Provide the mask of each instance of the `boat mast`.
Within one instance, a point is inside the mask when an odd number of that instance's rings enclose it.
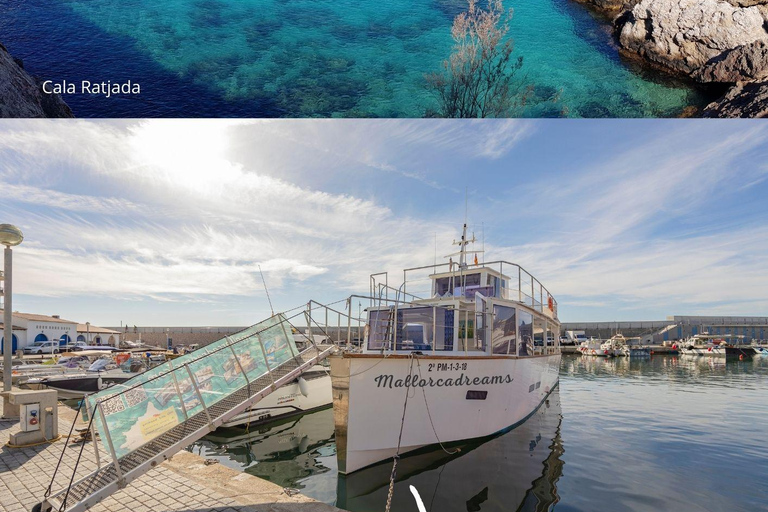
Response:
[[[467,239],[467,226],[466,221],[463,225],[463,230],[461,238],[458,242],[454,240],[453,245],[460,245],[459,260],[459,268],[462,270],[467,267],[466,258],[466,248],[469,243],[474,243],[476,240],[473,232],[473,238],[470,240]]]

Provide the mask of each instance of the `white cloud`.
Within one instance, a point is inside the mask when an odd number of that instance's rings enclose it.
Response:
[[[311,290],[324,289],[334,296],[367,289],[370,272],[390,270],[392,280],[400,279],[402,268],[434,261],[436,232],[439,263],[456,234],[458,218],[436,218],[428,209],[403,211],[399,201],[384,205],[375,190],[369,195],[353,195],[340,183],[326,190],[308,184],[315,169],[338,169],[343,177],[358,172],[388,173],[404,181],[436,188],[444,187],[441,171],[422,167],[439,153],[480,166],[508,155],[519,144],[542,129],[529,121],[478,122],[404,121],[341,122],[288,122],[169,121],[52,123],[47,120],[0,124],[0,180],[4,193],[0,216],[22,227],[28,237],[17,251],[17,293],[49,297],[100,296],[130,300],[147,297],[160,301],[230,301],[234,297],[262,296],[259,264],[271,290],[295,297],[295,304],[307,301]],[[768,230],[750,225],[703,225],[692,222],[684,233],[656,233],[658,225],[693,218],[711,194],[760,186],[765,169],[744,170],[737,165],[744,155],[765,145],[766,132],[761,125],[713,130],[669,123],[663,135],[582,163],[557,177],[517,174],[508,181],[521,184],[507,196],[495,188],[487,191],[495,202],[473,208],[477,219],[491,219],[486,259],[516,260],[538,277],[560,300],[563,315],[569,306],[600,312],[695,309],[705,311],[764,311],[768,286]]]

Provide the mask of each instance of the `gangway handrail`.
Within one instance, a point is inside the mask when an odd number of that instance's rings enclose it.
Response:
[[[222,346],[150,378],[93,401],[89,410],[91,424],[94,418],[100,419],[105,436],[101,441],[107,445],[111,461],[103,465],[98,456],[98,441],[94,435],[92,439],[97,455],[97,468],[75,482],[74,478],[78,470],[79,463],[75,465],[69,485],[45,498],[39,509],[43,511],[54,510],[72,512],[84,511],[116,490],[123,487],[161,462],[253,405],[276,389],[299,376],[337,349],[335,345],[317,345],[312,338],[312,346],[298,352],[292,344],[289,332],[285,325],[291,323],[284,315],[276,315],[278,321],[262,329],[245,333],[257,326],[252,326],[231,337],[227,336],[221,340]],[[123,454],[116,453],[111,437],[111,432],[104,413],[104,403],[170,373],[180,402],[184,406],[184,398],[179,388],[175,372],[187,370],[191,380],[203,409],[193,413],[183,407],[184,420],[177,422],[145,442],[132,448],[123,448]],[[239,368],[239,375],[245,379],[245,383],[230,391],[226,389],[219,391],[223,395],[207,402],[203,399],[189,365],[228,349],[232,352]],[[233,347],[246,340],[256,341],[261,348],[267,369],[253,380],[249,378]],[[264,351],[264,341],[259,334],[280,325],[288,343],[290,355],[285,351],[283,360],[277,359],[276,364],[270,363]],[[66,502],[74,499],[78,502],[71,506]],[[238,334],[241,338],[233,341]]]

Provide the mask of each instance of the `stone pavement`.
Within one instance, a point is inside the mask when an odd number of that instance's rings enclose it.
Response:
[[[183,451],[89,509],[93,512],[153,512],[157,511],[190,512],[340,512],[340,509],[317,502],[303,495],[288,496],[280,486],[218,464],[206,466],[203,459],[193,454]],[[64,437],[57,442],[26,448],[12,448],[5,446],[11,433],[19,430],[18,422],[0,419],[0,511],[11,512],[29,511],[33,505],[41,501],[62,451],[74,417],[74,411],[59,405],[59,432]],[[57,490],[65,486],[71,476],[81,445],[66,442],[66,449],[53,489]],[[83,450],[75,481],[96,469],[97,465],[92,442],[87,442]],[[105,460],[107,452],[100,446],[100,455]]]

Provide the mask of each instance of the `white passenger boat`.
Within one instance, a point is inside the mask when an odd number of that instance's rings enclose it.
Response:
[[[518,265],[501,261],[467,264],[467,240],[465,224],[459,245],[458,264],[433,265],[405,270],[403,284],[397,289],[381,282],[386,274],[371,275],[373,295],[378,297],[368,309],[362,353],[344,353],[330,358],[338,465],[339,473],[350,473],[384,460],[430,445],[484,437],[512,428],[533,414],[557,384],[561,355],[556,336],[560,329],[555,298],[536,279]],[[397,291],[392,299],[384,295],[385,290]]]

